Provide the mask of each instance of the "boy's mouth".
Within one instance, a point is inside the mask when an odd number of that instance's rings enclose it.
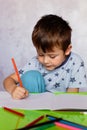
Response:
[[[45,66],[46,69],[49,70],[53,70],[54,68],[54,66],[50,65],[49,66]]]

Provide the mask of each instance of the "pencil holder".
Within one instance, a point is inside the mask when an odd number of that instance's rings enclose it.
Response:
[[[21,76],[22,83],[25,88],[30,92],[32,92],[35,93],[33,92],[38,93],[45,92],[45,81],[40,72],[39,72],[35,70],[31,70],[26,72]]]

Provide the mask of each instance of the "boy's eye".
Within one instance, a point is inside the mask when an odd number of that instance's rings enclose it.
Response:
[[[50,58],[55,58],[57,56],[55,55],[51,55]]]
[[[38,54],[38,56],[45,56],[42,54]]]

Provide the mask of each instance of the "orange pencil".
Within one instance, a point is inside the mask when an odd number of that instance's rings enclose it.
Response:
[[[21,81],[17,67],[15,61],[13,57],[12,59],[11,59],[16,73],[17,75],[20,86],[23,87],[22,81]]]
[[[5,107],[3,107],[3,109],[9,112],[21,117],[24,117],[24,114],[16,111],[12,109]]]

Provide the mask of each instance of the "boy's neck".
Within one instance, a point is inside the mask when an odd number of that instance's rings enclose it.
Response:
[[[68,60],[71,54],[70,52],[69,56],[68,54],[65,59],[61,65],[55,68],[56,69],[64,65]]]

